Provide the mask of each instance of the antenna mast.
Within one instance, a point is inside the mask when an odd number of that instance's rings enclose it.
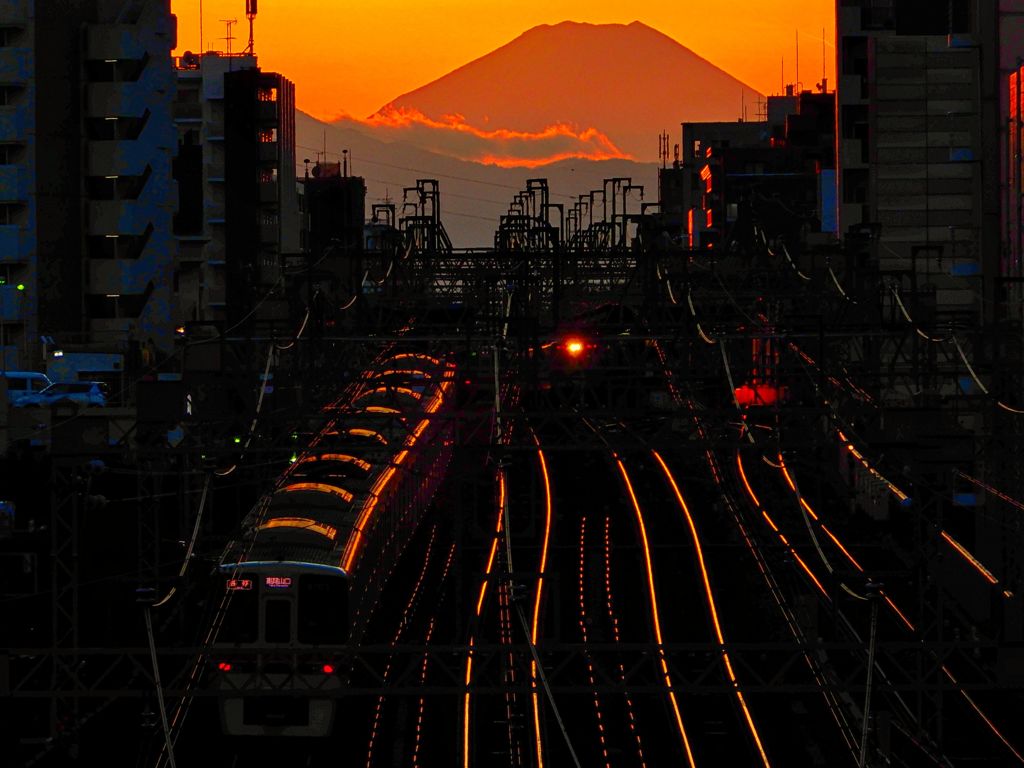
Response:
[[[227,51],[227,55],[231,57],[232,49],[232,45],[231,41],[235,39],[232,33],[232,26],[238,21],[235,19],[220,19],[220,21],[226,25],[226,35],[222,39],[226,40]]]
[[[245,52],[250,55],[254,55],[254,20],[257,14],[257,0],[246,0],[246,15],[249,25],[249,31],[248,44]]]
[[[799,60],[799,30],[796,30],[796,43],[795,80],[796,90],[798,94],[800,91]]]

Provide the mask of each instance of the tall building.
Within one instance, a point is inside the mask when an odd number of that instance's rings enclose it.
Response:
[[[253,55],[186,54],[177,61],[178,96],[174,109],[178,135],[178,156],[174,170],[179,192],[175,229],[178,245],[176,282],[180,321],[224,322],[231,326],[253,313],[254,320],[277,320],[284,317],[283,291],[264,299],[282,280],[282,254],[299,250],[299,218],[295,171],[294,84],[279,74],[260,72]]]
[[[871,232],[871,258],[882,272],[911,292],[930,296],[921,307],[922,321],[941,325],[974,323],[991,313],[994,279],[999,275],[1001,186],[1000,60],[1016,45],[1012,39],[999,40],[1000,2],[989,0],[953,0],[944,3],[921,0],[839,0],[837,7],[838,131],[838,218],[842,233]]]
[[[151,338],[158,347],[170,345],[170,308],[173,126],[169,117],[175,84],[169,51],[175,46],[175,22],[167,0],[129,0],[96,3],[11,1],[0,4],[0,347],[6,367],[41,367],[45,348],[41,339],[119,350]]]

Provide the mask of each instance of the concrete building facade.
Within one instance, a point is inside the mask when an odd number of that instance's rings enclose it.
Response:
[[[173,130],[169,115],[175,87],[170,55],[175,43],[175,23],[167,0],[114,0],[92,3],[9,0],[0,6],[0,284],[1,358],[7,367],[42,367],[47,342],[122,349],[152,339],[157,346],[170,347],[172,178]]]
[[[838,220],[843,234],[871,230],[871,258],[883,273],[912,293],[927,292],[927,323],[970,325],[990,315],[1001,246],[1000,78],[999,3],[983,0],[956,0],[950,3],[930,3],[919,0],[839,0],[837,10],[838,132]]]
[[[255,56],[208,52],[201,55],[186,54],[177,61],[178,90],[174,118],[178,133],[178,155],[174,169],[179,188],[175,233],[178,244],[175,286],[178,300],[178,320],[234,324],[249,313],[282,279],[282,254],[299,251],[299,216],[295,169],[294,85],[280,74],[260,72]],[[273,319],[283,316],[282,293],[260,304],[260,318]]]

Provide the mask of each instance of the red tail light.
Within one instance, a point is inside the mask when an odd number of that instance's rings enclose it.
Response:
[[[326,675],[330,675],[334,673],[335,669],[333,665],[329,664],[324,664],[322,667],[322,672]]]

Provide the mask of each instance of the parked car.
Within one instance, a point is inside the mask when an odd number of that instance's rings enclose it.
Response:
[[[38,396],[44,389],[52,385],[51,381],[44,373],[29,371],[2,371],[0,377],[7,381],[8,398],[11,405],[20,406],[26,397]]]
[[[102,382],[90,381],[83,382],[56,382],[39,392],[26,395],[18,404],[24,406],[47,406],[59,403],[72,402],[81,405],[87,405],[106,406],[105,386]]]

